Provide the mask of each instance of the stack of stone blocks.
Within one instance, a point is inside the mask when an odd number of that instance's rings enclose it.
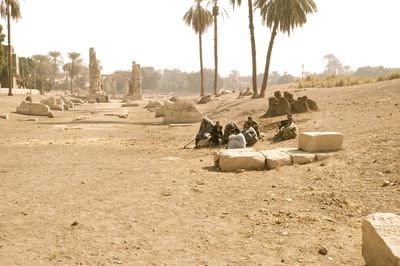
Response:
[[[315,161],[321,161],[331,156],[330,152],[341,150],[343,143],[343,134],[335,132],[304,132],[299,134],[298,141],[298,148],[282,148],[259,151],[250,148],[240,149],[228,149],[220,151],[214,153],[214,164],[220,168],[224,172],[236,171],[241,169],[248,170],[271,170],[283,166],[295,164],[306,164]]]

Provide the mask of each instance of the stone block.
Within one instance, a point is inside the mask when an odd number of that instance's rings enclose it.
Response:
[[[124,103],[126,104],[122,104],[121,107],[137,107],[140,105],[137,103]]]
[[[245,149],[227,149],[214,153],[214,164],[219,166],[222,171],[227,172],[235,171],[240,169],[251,170],[265,170],[265,157],[261,153],[249,148]]]
[[[22,101],[20,105],[16,109],[16,113],[21,114],[39,116],[49,116],[50,110],[49,106],[41,103],[34,103],[30,102]]]
[[[377,213],[368,216],[362,223],[362,253],[365,261],[368,266],[400,266],[400,216],[390,213]]]
[[[332,155],[331,153],[318,153],[314,155],[316,156],[315,157],[317,161],[321,161],[329,158],[333,156]]]
[[[301,132],[298,137],[298,149],[303,150],[309,152],[315,152],[336,151],[342,149],[343,140],[344,138],[343,134],[335,132]]]
[[[292,158],[287,152],[277,149],[274,150],[267,150],[261,151],[261,154],[265,157],[267,169],[271,170],[279,167],[292,164]]]
[[[201,112],[197,108],[197,107],[193,102],[189,101],[182,100],[178,100],[175,102],[170,104],[166,102],[164,105],[164,112],[163,110],[164,118],[164,124],[179,123],[194,123],[202,121],[202,116]]]
[[[9,119],[9,115],[7,114],[0,114],[0,119],[10,120]]]
[[[297,148],[279,148],[279,150],[281,150],[287,153],[291,156],[293,165],[294,164],[305,164],[313,162],[316,158],[316,155],[312,153],[311,153],[296,149]]]

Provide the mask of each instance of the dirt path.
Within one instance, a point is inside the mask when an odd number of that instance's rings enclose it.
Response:
[[[294,116],[302,131],[339,131],[345,134],[345,148],[328,161],[301,166],[292,166],[264,172],[221,173],[214,168],[210,149],[182,149],[195,135],[199,125],[182,128],[169,127],[144,109],[145,101],[139,107],[121,108],[116,103],[85,105],[73,111],[57,113],[55,118],[39,118],[38,122],[17,121],[28,117],[10,113],[10,120],[0,120],[0,265],[111,265],[115,264],[130,265],[365,265],[361,253],[361,220],[372,212],[400,212],[399,194],[400,190],[400,81],[391,81],[367,86],[299,91],[294,96],[306,94],[317,101],[322,111]],[[229,94],[200,108],[223,123],[232,120],[239,122],[249,115],[261,116],[266,108],[266,100],[237,99]],[[12,112],[22,96],[8,97],[0,96],[0,112]],[[297,143],[293,140],[271,145],[267,141],[256,143],[255,150],[280,146],[295,147]],[[106,115],[104,113],[122,113],[128,111],[128,120]],[[328,250],[327,256],[318,255],[318,249],[324,245]],[[265,127],[275,120],[259,120]],[[381,187],[385,180],[391,181],[392,185]],[[275,132],[268,130],[265,135],[270,136]]]

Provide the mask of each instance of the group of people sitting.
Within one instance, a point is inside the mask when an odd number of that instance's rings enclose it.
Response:
[[[262,139],[259,123],[251,118],[250,116],[244,123],[242,131],[235,122],[226,123],[224,131],[219,121],[215,122],[215,123],[207,117],[203,117],[200,127],[195,139],[195,148],[214,146],[227,145],[227,149],[232,149],[243,148],[252,146],[260,139]],[[278,125],[278,133],[274,136],[273,141],[280,141],[297,137],[297,127],[289,113],[287,116],[287,120],[281,121]]]

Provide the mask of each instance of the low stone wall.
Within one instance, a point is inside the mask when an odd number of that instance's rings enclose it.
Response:
[[[295,148],[282,148],[259,151],[249,148],[243,149],[227,149],[219,151],[213,153],[214,159],[214,166],[218,167],[225,172],[237,171],[242,169],[245,170],[272,170],[284,166],[296,164],[304,164],[326,159],[332,156],[332,154],[324,153],[310,153],[299,150]]]

